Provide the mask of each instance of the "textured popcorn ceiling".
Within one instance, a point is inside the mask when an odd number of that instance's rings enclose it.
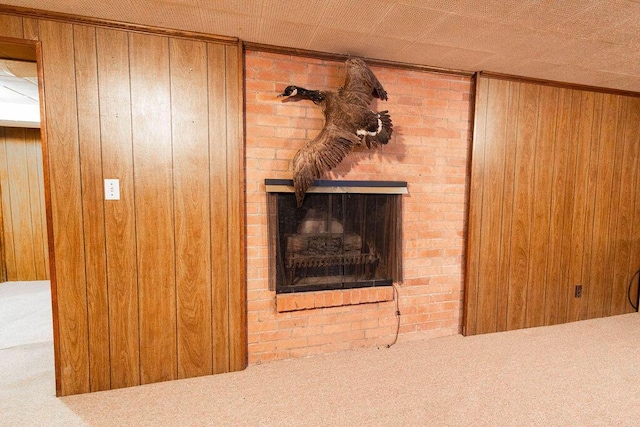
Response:
[[[5,4],[167,28],[238,37],[249,42],[336,53],[471,71],[481,70],[640,92],[640,0],[305,0],[111,0],[97,1],[75,0],[0,0]]]

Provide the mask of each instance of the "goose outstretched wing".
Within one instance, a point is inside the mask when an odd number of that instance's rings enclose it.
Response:
[[[345,84],[339,91],[340,96],[348,102],[357,104],[364,108],[368,108],[373,99],[376,98],[383,100],[387,100],[387,94],[379,81],[364,61],[358,58],[351,58],[346,61],[346,73]]]
[[[322,129],[316,138],[306,143],[296,154],[293,160],[293,178],[298,208],[301,206],[307,189],[312,186],[314,181],[339,164],[349,152],[353,144],[359,143],[359,138],[355,135],[344,131],[329,125]]]

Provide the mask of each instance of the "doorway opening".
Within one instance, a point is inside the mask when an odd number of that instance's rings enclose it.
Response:
[[[18,40],[14,42],[0,41],[0,283],[7,281],[26,281],[49,280],[49,260],[44,189],[43,148],[40,126],[40,102],[36,42],[24,40]]]
[[[0,323],[3,329],[0,342],[0,349],[32,344],[53,345],[52,285],[50,279],[50,259],[45,188],[43,152],[45,146],[40,129],[40,112],[41,94],[38,67],[39,41],[3,38],[0,41],[0,305]]]

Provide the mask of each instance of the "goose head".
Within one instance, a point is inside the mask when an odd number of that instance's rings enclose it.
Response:
[[[321,91],[315,90],[309,90],[298,86],[290,85],[285,88],[283,92],[278,95],[278,97],[283,97],[287,100],[295,101],[303,99],[310,100],[314,102],[314,103],[318,103],[324,100],[324,95]]]

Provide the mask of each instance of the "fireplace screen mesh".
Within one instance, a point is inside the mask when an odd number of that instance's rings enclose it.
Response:
[[[401,196],[394,194],[307,194],[302,207],[297,208],[294,193],[269,193],[269,217],[272,283],[278,293],[283,293],[391,285],[395,281],[400,280],[401,226],[400,222]]]

